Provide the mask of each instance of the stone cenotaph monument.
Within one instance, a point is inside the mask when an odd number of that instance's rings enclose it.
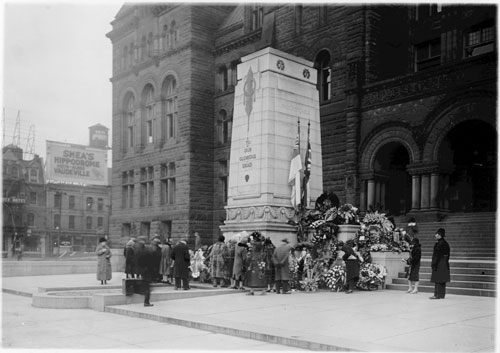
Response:
[[[225,225],[219,226],[226,239],[236,233],[258,231],[271,239],[276,246],[285,237],[293,244],[297,243],[296,229],[287,223],[289,219],[294,219],[294,209],[291,201],[292,185],[289,181],[290,167],[300,121],[300,152],[303,167],[307,149],[308,131],[308,123],[310,125],[311,166],[309,199],[313,208],[315,199],[322,193],[323,186],[319,105],[319,98],[316,86],[317,74],[310,61],[270,48],[266,48],[242,58],[237,68],[237,84],[235,88],[235,95],[229,171],[228,198]]]

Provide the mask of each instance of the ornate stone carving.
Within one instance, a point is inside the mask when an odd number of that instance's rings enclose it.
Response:
[[[303,74],[304,78],[309,79],[310,77],[310,73],[308,69],[304,69],[303,72]]]
[[[230,222],[239,221],[247,222],[254,221],[271,221],[286,222],[294,218],[295,214],[293,208],[287,208],[283,206],[271,206],[267,205],[265,206],[255,206],[232,208],[226,208],[226,221]]]
[[[283,61],[281,60],[277,60],[276,65],[279,70],[283,71],[285,69],[285,65]]]

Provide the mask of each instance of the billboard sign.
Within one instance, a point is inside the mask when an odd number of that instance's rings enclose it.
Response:
[[[107,151],[82,145],[70,144],[61,142],[47,141],[46,174],[47,182],[95,185],[108,185],[107,166]]]

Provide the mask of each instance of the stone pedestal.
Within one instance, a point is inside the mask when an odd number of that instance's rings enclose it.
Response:
[[[286,236],[293,245],[297,240],[295,228],[286,223],[295,216],[291,202],[292,187],[288,182],[291,161],[293,156],[293,150],[300,120],[300,138],[302,165],[306,154],[308,122],[310,126],[311,159],[310,198],[312,204],[322,192],[322,166],[318,92],[316,88],[317,74],[311,62],[270,48],[266,48],[242,58],[237,70],[238,81],[235,90],[235,95],[228,192],[228,200],[225,224],[220,227],[226,238],[231,237],[234,233],[259,231],[265,236],[269,236],[276,245]]]
[[[338,226],[337,238],[339,241],[343,241],[344,243],[348,240],[350,239],[354,239],[357,231],[360,229],[360,225],[342,224]]]
[[[390,252],[371,252],[372,263],[382,265],[386,267],[387,271],[385,282],[387,284],[391,284],[393,278],[398,278],[398,273],[403,272],[406,265],[401,259],[407,259],[409,256],[409,252],[396,253]]]

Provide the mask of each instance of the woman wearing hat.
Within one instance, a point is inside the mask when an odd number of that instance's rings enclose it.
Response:
[[[234,262],[233,267],[233,278],[235,282],[233,289],[239,289],[244,290],[243,283],[245,276],[246,268],[248,264],[248,238],[245,237],[240,240],[235,248]]]
[[[436,242],[433,251],[431,268],[432,266],[431,282],[435,283],[434,296],[430,297],[430,299],[445,299],[446,283],[450,281],[450,270],[449,266],[450,246],[444,238],[445,236],[445,228],[439,228],[435,235]]]
[[[273,263],[275,268],[275,273],[276,293],[279,294],[280,292],[280,288],[283,287],[283,294],[292,294],[288,289],[288,282],[290,278],[289,259],[290,253],[293,248],[289,243],[288,238],[282,239],[282,244],[275,248],[272,258]]]
[[[96,253],[98,257],[97,274],[97,280],[101,280],[101,285],[106,284],[108,279],[109,281],[112,277],[111,266],[110,260],[111,254],[110,248],[106,245],[106,240],[104,237],[99,239],[99,243],[96,248]]]
[[[421,260],[421,246],[417,237],[413,237],[411,243],[412,241],[412,246],[410,256],[405,262],[410,266],[408,273],[408,282],[409,288],[407,293],[416,294],[418,293],[419,275],[420,266]],[[413,289],[411,288],[413,284]]]

